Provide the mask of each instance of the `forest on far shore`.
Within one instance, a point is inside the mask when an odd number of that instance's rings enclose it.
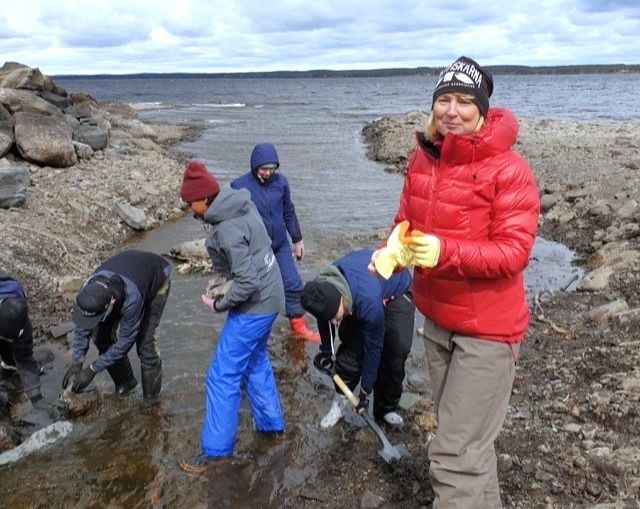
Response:
[[[402,68],[359,70],[338,70],[281,71],[263,72],[216,73],[142,73],[119,75],[108,74],[90,75],[62,75],[52,76],[56,78],[82,78],[86,79],[97,78],[147,78],[151,79],[160,78],[247,78],[252,79],[275,78],[333,78],[372,77],[426,75],[436,75],[444,68],[440,67],[418,67],[416,68]],[[615,73],[640,73],[640,64],[599,64],[595,65],[532,66],[508,65],[485,66],[493,75],[516,74],[530,75],[535,74],[592,74]]]

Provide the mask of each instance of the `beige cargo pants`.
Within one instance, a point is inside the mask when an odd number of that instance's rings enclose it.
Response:
[[[519,344],[512,345],[455,334],[436,325],[427,318],[424,328],[426,353],[439,425],[434,438],[427,449],[430,462],[429,474],[435,494],[433,509],[497,509],[502,508],[497,475],[497,461],[494,444],[504,421],[509,401],[515,373],[515,362],[519,349]]]

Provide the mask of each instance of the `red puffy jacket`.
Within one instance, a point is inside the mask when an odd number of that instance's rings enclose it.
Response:
[[[535,238],[539,212],[539,196],[531,170],[525,160],[510,149],[517,139],[518,123],[509,110],[492,108],[486,116],[484,125],[478,132],[467,135],[447,134],[443,140],[432,144],[418,132],[418,145],[411,155],[395,222],[409,220],[413,229],[436,235],[441,241],[440,258],[434,269],[414,269],[414,299],[420,312],[441,327],[461,334],[510,343],[521,341],[529,322],[529,311],[524,292],[523,275]]]

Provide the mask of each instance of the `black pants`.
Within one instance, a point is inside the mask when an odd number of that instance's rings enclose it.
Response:
[[[384,344],[373,392],[373,413],[376,418],[381,418],[387,413],[396,410],[402,394],[406,360],[412,346],[415,316],[415,306],[411,294],[407,293],[391,300],[385,305]],[[335,372],[342,377],[349,388],[353,391],[359,383],[361,373],[364,350],[364,340],[359,322],[351,316],[346,316],[340,324],[338,331],[341,343],[336,353]],[[336,392],[342,392],[336,387]]]
[[[170,282],[168,279],[159,292],[146,306],[144,312],[136,339],[136,344],[137,354],[140,361],[141,369],[157,367],[161,362],[157,340],[155,333],[161,319],[166,302],[168,298],[170,287]],[[105,321],[100,323],[94,338],[94,342],[100,354],[104,353],[117,339],[117,329],[121,318],[112,314]]]
[[[5,364],[16,367],[23,386],[23,388],[28,397],[32,397],[40,393],[40,384],[39,367],[33,356],[33,336],[31,319],[27,319],[23,334],[17,339],[10,341],[0,340],[0,357]]]

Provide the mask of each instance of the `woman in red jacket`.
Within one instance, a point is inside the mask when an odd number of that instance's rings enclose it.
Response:
[[[395,224],[408,220],[410,229],[424,233],[415,235],[400,265],[415,265],[413,296],[419,311],[426,316],[424,330],[428,363],[439,426],[429,447],[430,475],[435,494],[434,509],[501,508],[494,444],[504,421],[512,387],[519,347],[529,323],[529,312],[524,290],[523,275],[535,238],[539,212],[539,196],[531,170],[525,160],[512,150],[518,131],[518,124],[512,113],[505,109],[489,108],[489,98],[493,89],[493,76],[471,59],[461,56],[441,74],[433,93],[432,111],[425,133],[417,133],[417,146],[411,155]],[[371,257],[374,263],[379,251]]]

